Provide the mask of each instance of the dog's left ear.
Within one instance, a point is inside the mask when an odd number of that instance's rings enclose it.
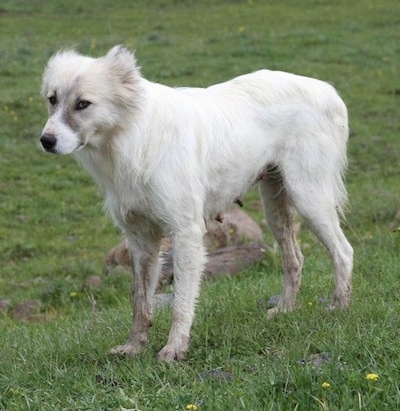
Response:
[[[117,75],[121,81],[122,84],[128,87],[135,85],[137,81],[140,76],[140,70],[137,65],[136,60],[133,53],[129,51],[124,47],[120,45],[112,47],[105,57],[105,61],[109,66],[113,73]]]

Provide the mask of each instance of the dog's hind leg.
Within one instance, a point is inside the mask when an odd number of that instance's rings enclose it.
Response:
[[[174,248],[174,298],[172,308],[172,324],[168,340],[166,346],[158,353],[158,359],[162,361],[170,362],[177,359],[182,359],[189,347],[190,330],[193,322],[195,306],[199,294],[201,277],[206,259],[203,242],[203,238],[205,231],[205,226],[203,220],[197,224],[193,223],[187,227],[174,234],[173,240]]]
[[[351,297],[351,283],[353,263],[353,249],[346,238],[340,226],[338,214],[334,208],[329,208],[322,202],[314,208],[310,208],[300,211],[308,223],[310,227],[327,249],[329,253],[333,263],[335,275],[335,288],[333,298],[332,308],[345,308],[349,305]]]
[[[333,263],[335,274],[335,290],[333,296],[333,303],[332,308],[346,308],[349,304],[351,297],[351,282],[353,263],[353,250],[345,236],[340,226],[340,222],[335,197],[334,184],[323,184],[316,185],[314,181],[310,183],[296,177],[296,183],[291,185],[290,190],[290,196],[296,208],[309,224],[309,226],[329,252],[331,258]]]
[[[284,188],[282,182],[279,172],[275,170],[269,174],[265,180],[261,180],[259,184],[259,189],[263,204],[267,222],[277,241],[281,251],[282,263],[284,278],[284,285],[282,295],[277,305],[267,311],[268,318],[270,318],[280,311],[287,312],[294,310],[296,300],[296,296],[300,286],[303,261],[303,257],[297,242],[294,226],[294,218],[296,213]]]
[[[147,337],[149,328],[152,324],[154,296],[158,281],[160,271],[158,254],[160,243],[158,239],[137,236],[133,237],[128,236],[128,242],[132,260],[132,266],[134,277],[134,284],[132,292],[133,302],[133,324],[128,342],[121,346],[117,346],[109,351],[113,354],[118,353],[130,355],[135,355],[139,354],[147,342]]]

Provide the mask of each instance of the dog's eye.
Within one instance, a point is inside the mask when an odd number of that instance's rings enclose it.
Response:
[[[52,96],[48,98],[48,100],[50,104],[51,105],[53,106],[57,104],[57,100],[56,96]]]
[[[76,105],[75,109],[79,111],[80,110],[86,109],[91,103],[89,101],[81,100],[82,101],[78,101]]]

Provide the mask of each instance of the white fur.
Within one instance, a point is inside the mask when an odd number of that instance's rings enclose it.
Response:
[[[147,81],[142,77],[132,54],[117,45],[104,57],[96,59],[82,56],[73,51],[60,52],[50,60],[44,74],[42,92],[46,98],[57,96],[57,103],[50,107],[50,116],[43,130],[42,145],[49,139],[55,143],[48,151],[59,154],[72,154],[106,191],[107,205],[113,218],[128,238],[134,263],[134,323],[128,343],[111,351],[132,354],[140,352],[147,339],[147,333],[152,320],[153,296],[159,271],[157,255],[161,237],[168,233],[174,240],[174,267],[175,289],[172,326],[167,344],[159,354],[160,359],[168,361],[182,357],[188,348],[189,336],[205,258],[203,242],[205,220],[228,208],[254,184],[259,185],[267,220],[281,248],[284,274],[284,290],[278,306],[269,311],[269,315],[293,309],[299,285],[303,258],[294,236],[293,219],[295,208],[305,218],[330,253],[334,266],[336,283],[333,303],[334,307],[347,307],[351,291],[352,250],[340,227],[338,213],[342,213],[346,198],[342,176],[346,166],[346,147],[348,136],[347,110],[334,88],[322,81],[286,73],[263,70],[206,88],[172,88]],[[75,107],[80,100],[92,103],[87,108],[78,111]]]

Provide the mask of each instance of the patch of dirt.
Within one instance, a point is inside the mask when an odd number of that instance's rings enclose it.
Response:
[[[15,306],[13,310],[13,317],[16,319],[28,321],[36,321],[40,320],[43,316],[39,312],[41,305],[39,301],[33,300],[27,300]]]
[[[11,306],[11,300],[7,299],[0,299],[0,312],[5,313],[7,313],[9,309]]]
[[[91,289],[91,290],[95,289],[100,288],[103,282],[101,278],[98,276],[93,275],[88,277],[87,277],[83,285],[83,289]]]
[[[400,208],[399,208],[396,213],[394,219],[389,225],[389,227],[390,229],[395,231],[400,230]]]

